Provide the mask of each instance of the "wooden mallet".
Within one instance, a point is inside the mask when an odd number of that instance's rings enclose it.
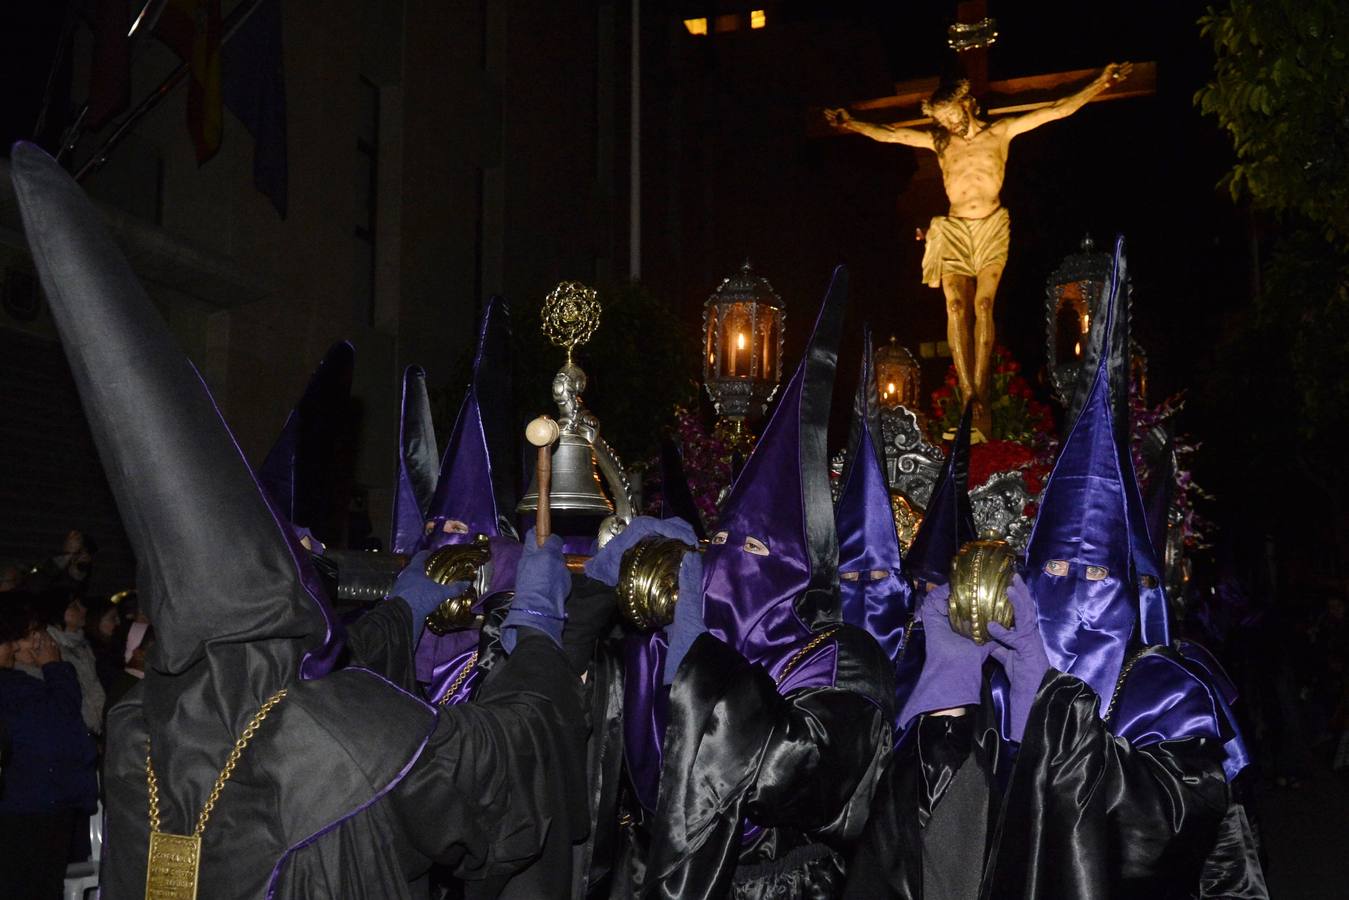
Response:
[[[537,448],[537,456],[536,469],[538,492],[535,533],[538,547],[543,546],[551,532],[550,499],[551,465],[551,445],[561,436],[558,424],[548,416],[540,416],[531,421],[527,426],[525,432],[526,439]]]

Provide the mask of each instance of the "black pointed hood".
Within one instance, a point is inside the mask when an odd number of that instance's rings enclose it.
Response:
[[[151,667],[168,682],[207,661],[218,682],[223,674],[209,660],[214,650],[256,645],[266,651],[250,658],[248,669],[205,691],[227,709],[258,706],[249,694],[265,696],[297,673],[313,678],[331,670],[340,645],[340,633],[302,550],[261,489],[201,377],[183,353],[107,229],[98,210],[60,166],[38,147],[21,142],[12,149],[12,175],[25,230],[100,456],[138,562],[137,583],[140,601],[156,629],[157,644]],[[175,710],[168,696],[154,706],[167,715]]]
[[[924,512],[924,517],[904,561],[905,569],[914,577],[938,584],[947,583],[953,558],[961,546],[977,537],[971,502],[968,491],[968,478],[971,430],[972,406],[967,404],[950,451]]]
[[[426,536],[425,527],[432,496],[436,492],[438,453],[425,372],[420,366],[411,365],[404,370],[399,430],[399,454],[391,522],[390,551],[397,554],[412,555],[419,549]]]
[[[311,377],[302,396],[288,417],[279,436],[257,471],[258,480],[279,512],[293,525],[312,529],[322,541],[331,541],[337,536],[324,533],[331,517],[336,470],[336,453],[348,420],[355,355],[351,342],[339,341],[330,348]]]

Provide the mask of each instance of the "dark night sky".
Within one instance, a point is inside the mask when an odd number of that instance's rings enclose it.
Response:
[[[652,285],[697,318],[703,298],[749,254],[789,301],[788,360],[795,359],[830,266],[844,260],[853,267],[854,305],[849,334],[868,319],[881,338],[894,331],[908,344],[943,338],[944,320],[939,293],[916,283],[921,245],[912,240],[913,225],[942,210],[940,198],[910,192],[915,151],[856,138],[808,138],[803,123],[806,108],[880,96],[891,82],[950,70],[952,55],[943,45],[954,2],[788,2],[768,6],[787,43],[751,43],[751,35],[712,36],[682,59],[650,60],[652,76],[679,81],[683,112],[652,111],[648,120],[645,206],[658,215],[677,202],[681,235],[670,260],[648,263]],[[1187,387],[1192,394],[1183,425],[1203,438],[1220,434],[1225,424],[1205,417],[1212,347],[1251,293],[1248,217],[1214,187],[1231,160],[1226,139],[1192,105],[1193,92],[1207,79],[1212,60],[1195,23],[1205,4],[1154,0],[1115,4],[989,1],[1002,36],[989,57],[992,79],[1098,66],[1115,59],[1157,61],[1158,96],[1090,106],[1072,119],[1050,125],[1013,143],[1003,198],[1013,215],[1013,246],[998,305],[999,335],[1033,376],[1044,362],[1042,303],[1045,277],[1088,231],[1103,245],[1118,231],[1127,235],[1135,289],[1134,332],[1149,353],[1154,399]],[[0,127],[3,143],[32,131],[64,3],[6,3],[0,26],[6,95]],[[1214,439],[1200,464],[1220,486],[1237,446]],[[667,6],[672,29],[680,16],[744,8],[741,4],[689,2]],[[843,353],[840,398],[851,386],[856,339]],[[854,57],[846,51],[850,40],[866,47]],[[940,380],[942,363],[926,374]]]

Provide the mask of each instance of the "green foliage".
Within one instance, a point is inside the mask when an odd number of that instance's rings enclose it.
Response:
[[[1270,427],[1246,441],[1253,469],[1286,461],[1290,441],[1299,461],[1299,473],[1337,494],[1349,483],[1342,460],[1343,438],[1349,431],[1349,236],[1349,5],[1341,0],[1229,0],[1224,7],[1211,7],[1198,23],[1215,48],[1215,75],[1194,99],[1231,136],[1237,159],[1225,180],[1235,200],[1249,199],[1255,209],[1276,214],[1281,225],[1262,264],[1262,291],[1240,330],[1231,333],[1219,352],[1214,402],[1230,405],[1233,417],[1258,408]]]
[[[576,351],[576,360],[588,377],[585,402],[600,420],[602,434],[627,466],[657,454],[661,429],[672,422],[676,407],[697,403],[698,340],[691,327],[668,302],[651,294],[639,282],[614,286],[598,286],[602,310],[600,324],[590,342]],[[541,299],[533,303],[512,303],[515,344],[515,396],[524,420],[536,414],[557,412],[551,400],[551,380],[566,358],[564,351],[550,345],[540,330]]]
[[[1256,207],[1279,214],[1295,213],[1321,230],[1328,242],[1349,248],[1349,4],[1341,0],[1231,0],[1223,7],[1210,7],[1199,22],[1202,34],[1213,42],[1216,59],[1213,79],[1194,96],[1203,113],[1214,116],[1231,138],[1238,159],[1224,180],[1235,201],[1248,196]]]

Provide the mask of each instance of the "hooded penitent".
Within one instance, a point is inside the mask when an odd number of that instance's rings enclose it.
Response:
[[[883,461],[882,436],[872,357],[870,328],[863,330],[863,357],[854,404],[847,465],[836,508],[842,617],[844,621],[873,634],[891,659],[897,658],[903,644],[904,632],[912,616],[912,588],[905,577]]]
[[[202,883],[263,892],[293,842],[336,825],[394,783],[423,747],[433,719],[420,703],[372,677],[329,675],[342,643],[341,633],[316,587],[305,554],[260,488],[199,374],[182,353],[88,198],[52,159],[31,144],[14,146],[10,164],[25,231],[105,470],[136,557],[139,602],[154,625],[157,639],[143,684],[110,713],[106,772],[109,842],[106,880],[143,883],[147,843],[146,747],[154,759],[164,831],[189,834],[230,749],[262,702],[284,686],[291,691],[250,748],[254,778],[233,780],[226,787],[203,839]],[[322,771],[332,789],[325,795],[285,747],[292,738],[311,744],[314,753],[336,756]],[[347,735],[337,715],[324,729],[310,726],[324,719],[323,704],[343,691],[344,715],[372,718]],[[248,827],[262,809],[287,808],[284,828],[264,832]],[[317,793],[312,802],[292,805],[290,789]],[[367,734],[380,734],[381,751],[359,746]]]
[[[1138,576],[1152,555],[1127,447],[1117,444],[1111,394],[1110,353],[1103,353],[1081,410],[1066,438],[1046,486],[1026,554],[1026,582],[1037,602],[1040,629],[1051,665],[1088,683],[1105,702],[1112,695],[1139,621]],[[1103,312],[1103,347],[1113,344],[1114,312],[1126,282],[1122,238],[1116,245],[1114,265]]]
[[[968,489],[968,480],[972,406],[967,404],[949,453],[925,510],[922,522],[905,558],[905,567],[910,577],[934,584],[946,584],[949,580],[951,563],[959,548],[977,536]]]
[[[828,472],[827,431],[840,334],[847,300],[847,271],[839,266],[833,276],[800,365],[784,389],[778,405],[724,503],[717,531],[704,557],[704,617],[710,632],[749,659],[773,667],[786,661],[787,651],[812,637],[822,626],[840,621],[836,585],[838,550]]]
[[[515,503],[513,451],[519,443],[509,421],[513,408],[510,378],[510,331],[509,308],[503,298],[491,297],[482,315],[472,378],[443,457],[426,518],[435,524],[424,547],[432,548],[470,541],[478,534],[516,539],[517,535],[509,519]]]
[[[293,525],[310,529],[324,542],[333,541],[336,536],[327,533],[331,520],[337,452],[347,424],[355,356],[354,348],[349,342],[339,341],[330,348],[311,377],[303,395],[288,417],[279,436],[257,471],[258,480],[281,515]]]
[[[491,545],[490,578],[476,611],[492,596],[511,590],[521,546],[506,514],[515,507],[508,474],[515,469],[509,454],[515,445],[509,423],[513,407],[510,384],[510,332],[509,309],[502,297],[492,297],[483,311],[471,382],[459,412],[423,517],[431,525],[417,549],[431,549],[473,541],[478,534],[487,536]],[[429,696],[452,703],[469,698],[477,679],[460,676],[475,658],[481,632],[474,626],[439,636],[425,631],[416,651],[417,679],[429,685]],[[451,685],[457,686],[452,697],[443,697]]]
[[[393,503],[390,543],[391,552],[410,556],[419,549],[425,539],[427,514],[436,485],[438,452],[424,370],[419,365],[406,367],[403,377],[399,434],[399,454]]]

